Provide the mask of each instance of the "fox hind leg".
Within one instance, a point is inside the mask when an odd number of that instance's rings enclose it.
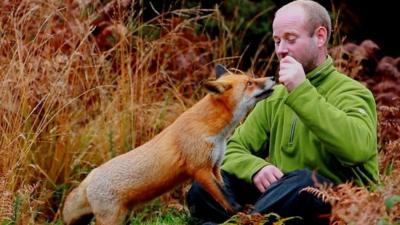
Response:
[[[108,184],[100,183],[96,183],[92,182],[88,187],[87,192],[87,197],[96,221],[96,225],[120,225],[124,224],[126,218],[129,211],[127,207],[119,200],[115,191],[111,189],[112,185]]]
[[[93,210],[95,215],[96,221],[96,225],[123,225],[126,221],[129,210],[125,208],[125,207],[118,204],[108,204],[106,208],[96,209]]]

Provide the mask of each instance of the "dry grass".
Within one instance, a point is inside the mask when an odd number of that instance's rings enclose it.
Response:
[[[302,190],[312,193],[332,205],[331,225],[343,225],[347,224],[362,225],[369,224],[373,225],[380,224],[399,224],[400,214],[400,190],[398,186],[400,182],[400,169],[396,168],[388,175],[384,175],[381,180],[381,184],[377,185],[374,190],[370,190],[365,187],[358,187],[351,183],[346,183],[335,186],[321,186],[318,188],[306,188]]]
[[[16,224],[28,224],[58,218],[57,211],[66,185],[76,185],[90,169],[111,158],[145,142],[156,134],[195,101],[186,96],[201,96],[196,82],[210,75],[210,55],[214,47],[213,43],[205,38],[201,41],[187,39],[184,33],[185,27],[192,27],[200,18],[196,17],[195,12],[186,11],[188,19],[172,28],[168,20],[160,17],[166,24],[158,27],[165,30],[161,38],[156,41],[148,40],[140,35],[127,35],[152,24],[132,24],[129,31],[112,30],[123,23],[123,17],[112,21],[108,28],[111,32],[107,38],[115,38],[113,43],[106,50],[97,44],[97,38],[102,38],[103,33],[97,37],[92,35],[89,21],[78,4],[44,1],[7,1],[1,3],[0,81],[1,149],[0,167],[2,195],[1,217],[8,217],[17,207],[20,214],[15,219]],[[178,63],[174,62],[180,57],[187,61]],[[192,58],[188,59],[183,54],[191,54]],[[15,206],[9,202],[20,202]],[[191,70],[184,73],[189,65]],[[15,193],[12,197],[8,193]]]
[[[78,184],[91,169],[113,157],[142,144],[154,136],[203,95],[199,82],[210,77],[215,61],[231,65],[239,60],[241,56],[227,57],[226,48],[235,54],[231,38],[235,35],[231,25],[227,25],[218,9],[182,9],[163,13],[149,21],[144,21],[140,12],[111,8],[114,12],[112,17],[96,19],[102,14],[101,5],[86,4],[81,1],[7,0],[0,3],[0,152],[0,188],[2,192],[0,210],[0,220],[7,218],[14,224],[40,224],[46,221],[53,222],[60,218],[59,209],[66,190]],[[200,23],[211,19],[219,22],[218,26],[223,27],[219,41],[212,40],[201,31],[196,31]],[[140,2],[131,7],[140,9]],[[97,29],[92,28],[94,23],[98,25]]]

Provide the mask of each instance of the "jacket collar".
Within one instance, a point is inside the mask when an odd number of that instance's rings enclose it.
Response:
[[[324,63],[323,63],[317,67],[313,70],[306,74],[307,79],[315,86],[316,85],[326,78],[331,72],[335,70],[332,58],[329,56],[328,56]]]

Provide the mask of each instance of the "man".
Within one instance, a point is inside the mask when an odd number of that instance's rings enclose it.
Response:
[[[370,91],[357,82],[339,72],[334,68],[332,60],[326,51],[331,32],[331,22],[327,10],[314,1],[298,0],[285,5],[276,12],[273,24],[273,36],[275,43],[275,51],[280,61],[279,70],[279,81],[282,85],[276,86],[273,95],[258,104],[242,125],[237,128],[227,145],[227,149],[222,166],[222,172],[225,184],[224,189],[227,198],[235,205],[254,204],[253,212],[267,213],[274,212],[284,217],[300,215],[302,224],[319,224],[328,223],[330,207],[315,196],[306,192],[300,192],[304,187],[314,186],[316,181],[321,183],[325,182],[338,184],[347,181],[352,181],[359,185],[367,185],[378,180],[377,145],[376,127],[377,123],[375,102]],[[210,198],[198,184],[194,183],[188,195],[188,204],[193,216],[205,221],[222,222],[231,216]]]

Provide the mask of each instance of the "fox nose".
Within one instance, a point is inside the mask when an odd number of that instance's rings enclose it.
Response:
[[[269,80],[275,84],[276,84],[277,77],[275,76],[271,76],[270,75]]]

